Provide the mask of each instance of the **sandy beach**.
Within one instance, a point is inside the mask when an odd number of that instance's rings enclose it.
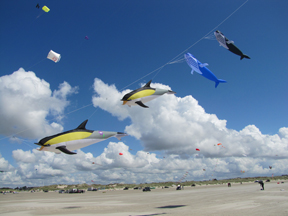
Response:
[[[180,215],[219,215],[223,216],[252,215],[278,215],[288,215],[288,180],[283,183],[277,184],[277,181],[265,182],[265,190],[260,190],[261,186],[257,183],[232,184],[232,187],[228,188],[227,185],[218,185],[189,187],[187,186],[182,190],[178,191],[174,188],[160,189],[153,189],[149,192],[142,192],[142,190],[133,190],[95,191],[93,192],[87,191],[83,194],[60,194],[57,192],[37,192],[33,193],[27,192],[21,192],[18,194],[12,194],[0,195],[0,214],[6,216],[19,215],[23,216],[34,215],[91,215],[120,216],[169,215],[173,216]]]

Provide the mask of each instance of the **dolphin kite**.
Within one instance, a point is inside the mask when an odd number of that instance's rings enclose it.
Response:
[[[170,90],[153,88],[149,87],[152,81],[151,79],[146,85],[127,94],[120,100],[123,101],[123,105],[127,104],[130,108],[131,105],[138,105],[145,108],[150,108],[143,103],[145,103],[154,99],[166,93],[169,94],[175,94],[176,92]]]
[[[220,83],[226,83],[226,81],[221,79],[217,79],[217,77],[205,66],[208,66],[208,64],[206,63],[203,64],[195,58],[192,54],[188,53],[187,52],[184,56],[188,65],[192,68],[191,74],[193,74],[194,71],[200,74],[206,78],[215,82],[215,89],[219,84]]]
[[[85,120],[75,129],[54,135],[46,137],[42,139],[36,144],[42,146],[38,151],[48,151],[58,153],[58,154],[62,152],[68,154],[76,154],[73,150],[79,149],[90,145],[99,142],[103,141],[111,137],[116,137],[119,141],[123,137],[128,135],[125,133],[117,132],[99,131],[87,130],[86,127],[88,120]]]
[[[214,34],[216,38],[220,45],[221,46],[222,46],[230,51],[235,54],[240,56],[240,60],[242,60],[244,58],[250,59],[250,57],[242,53],[238,47],[234,45],[234,42],[229,40],[229,39],[224,36],[224,34],[223,34],[218,30],[214,32]]]

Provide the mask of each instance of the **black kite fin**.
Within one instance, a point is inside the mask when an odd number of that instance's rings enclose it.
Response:
[[[77,153],[69,151],[66,147],[67,146],[60,146],[55,148],[66,154],[72,155],[73,154],[77,154]]]
[[[243,54],[240,59],[241,60],[244,58],[250,59],[250,57],[244,54]]]
[[[135,103],[142,107],[146,108],[150,108],[141,102],[143,101],[138,101],[136,102]]]
[[[152,81],[151,79],[148,83],[146,83],[144,87],[150,87],[150,85]]]
[[[82,129],[86,130],[86,125],[88,121],[88,119],[84,121],[75,129]]]

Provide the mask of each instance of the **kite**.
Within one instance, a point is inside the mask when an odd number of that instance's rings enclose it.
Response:
[[[217,144],[218,146],[223,144],[220,143]]]
[[[272,169],[272,166],[269,166],[270,169]]]
[[[196,148],[196,151],[200,151],[200,149]]]
[[[203,169],[203,171],[206,171],[206,169]]]
[[[127,94],[120,100],[123,101],[123,105],[127,104],[130,108],[133,105],[138,105],[145,108],[150,108],[143,103],[145,103],[154,99],[166,93],[169,94],[175,94],[176,92],[170,90],[153,88],[149,87],[152,81],[151,79],[146,85]]]
[[[123,153],[119,153],[119,155],[123,155]]]
[[[43,11],[48,12],[51,10],[46,6],[43,6],[42,9]]]
[[[50,50],[50,52],[48,54],[47,58],[55,62],[56,63],[60,61],[61,57],[61,55],[57,53],[52,50]]]
[[[36,8],[40,9],[38,8],[40,8],[39,2],[36,6]]]
[[[88,40],[89,39],[88,36],[85,36],[85,39]]]
[[[192,76],[194,71],[198,73],[204,77],[210,80],[215,82],[215,87],[216,89],[219,84],[220,83],[226,83],[227,81],[220,79],[219,79],[205,66],[208,66],[208,64],[206,63],[203,64],[195,58],[192,54],[188,53],[187,52],[184,56],[188,65],[192,68],[191,75],[192,73]]]
[[[62,152],[66,154],[76,154],[73,150],[79,149],[105,140],[111,137],[116,137],[119,141],[123,137],[128,135],[126,133],[116,132],[102,131],[103,135],[99,135],[99,131],[87,130],[86,127],[88,120],[85,120],[75,129],[54,135],[46,137],[42,139],[37,143],[34,143],[42,147],[38,151],[48,151],[58,153],[58,154]],[[104,137],[105,134],[105,139]]]
[[[242,53],[237,46],[235,46],[233,41],[231,41],[227,38],[219,31],[218,30],[214,32],[214,34],[216,38],[220,45],[221,46],[222,46],[230,51],[235,54],[240,56],[240,60],[242,60],[244,58],[250,59],[250,57]]]
[[[245,173],[246,172],[241,170],[241,173]]]

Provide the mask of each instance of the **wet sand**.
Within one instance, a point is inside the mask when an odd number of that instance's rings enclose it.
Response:
[[[258,183],[252,183],[234,184],[229,188],[225,185],[186,187],[182,190],[176,191],[176,188],[160,189],[152,189],[151,192],[142,192],[142,190],[133,190],[97,191],[93,192],[87,191],[83,194],[60,194],[57,192],[37,192],[33,193],[27,192],[21,192],[18,194],[0,194],[0,214],[4,216],[10,216],[19,215],[23,216],[34,215],[70,215],[74,216],[87,215],[118,216],[124,216],[165,215],[169,216],[202,215],[240,216],[247,215],[278,215],[276,216],[288,215],[288,181],[286,180],[284,184],[278,184],[275,181],[264,184],[265,190],[263,191]]]

